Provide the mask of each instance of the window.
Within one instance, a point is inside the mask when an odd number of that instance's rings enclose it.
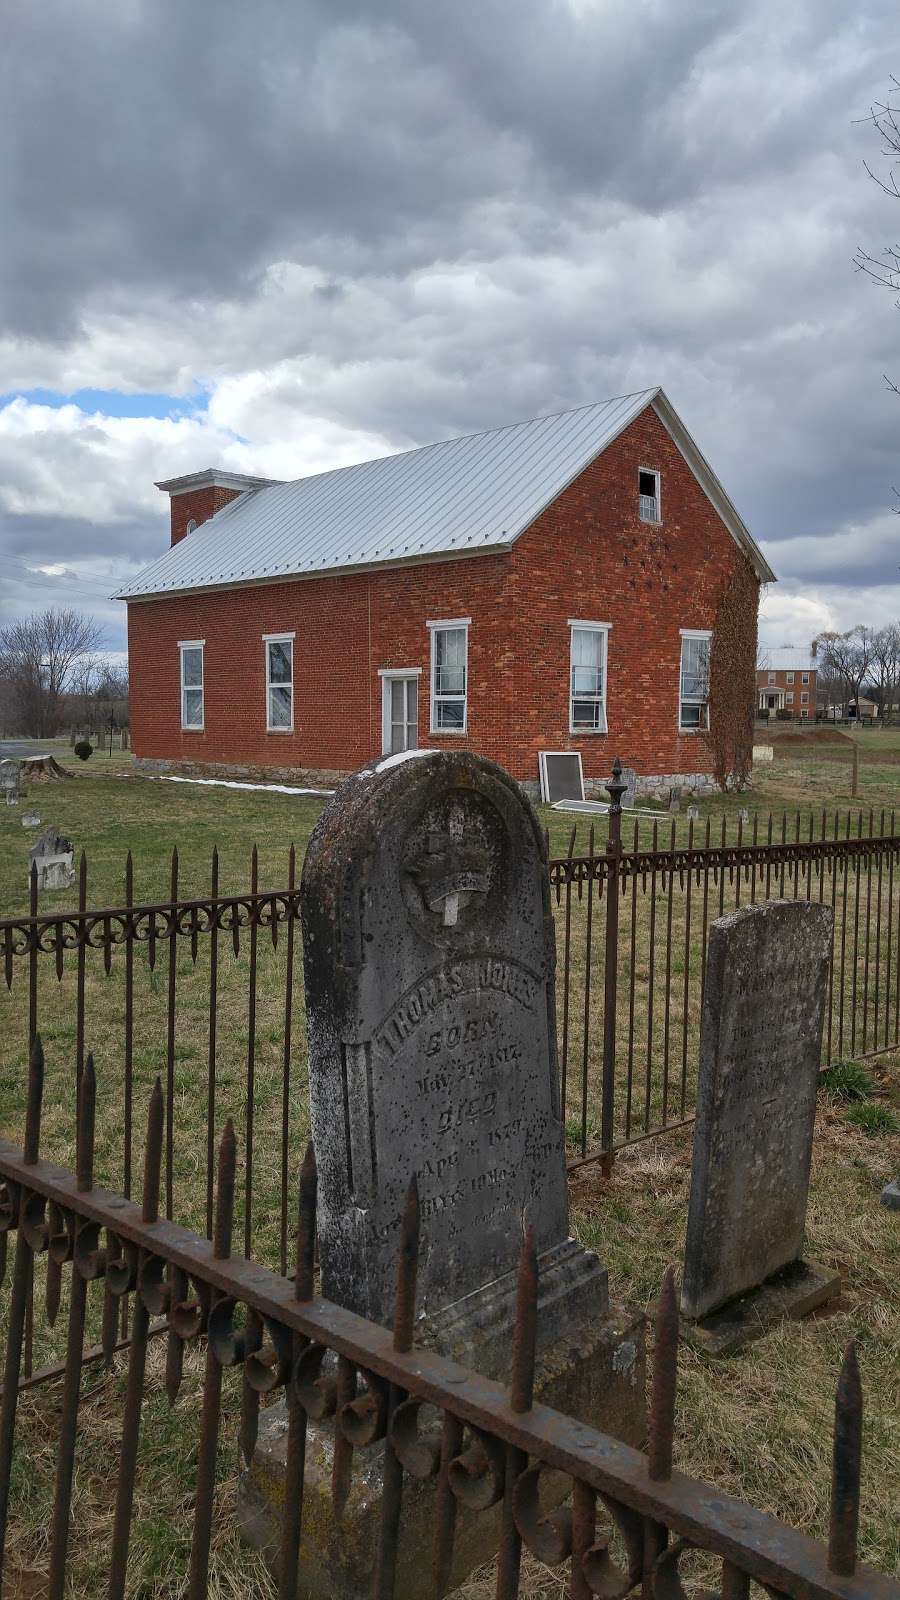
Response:
[[[710,632],[697,630],[682,630],[679,708],[679,728],[684,731],[695,731],[708,727],[708,677]]]
[[[185,531],[185,536],[189,535],[196,530],[198,525],[195,519],[191,519],[187,524]]]
[[[639,474],[639,514],[642,521],[653,523],[657,523],[661,520],[660,501],[660,473],[654,470],[640,469]]]
[[[793,704],[794,698],[793,692],[787,692],[785,698],[786,704],[791,705]]]
[[[786,671],[786,680],[787,684],[792,685],[794,682],[794,671]]]
[[[773,671],[769,671],[767,675],[767,684],[770,686],[774,686],[776,682],[776,673]]]
[[[801,719],[808,719],[809,714],[807,709],[801,709],[800,714]]]
[[[431,633],[431,733],[465,734],[467,726],[467,643],[470,618],[442,622],[428,622],[427,626]]]
[[[294,633],[280,635],[264,636],[266,659],[266,684],[267,732],[293,732],[293,645]]]
[[[801,693],[801,705],[808,705],[809,697],[808,693]]]
[[[801,676],[801,681],[803,685],[808,685],[810,680],[810,676],[809,672],[803,672]]]
[[[571,634],[570,657],[570,733],[607,733],[606,687],[607,639],[609,624],[570,621]]]
[[[204,664],[203,660],[204,640],[179,642],[181,677],[181,725],[183,730],[202,731],[204,727]]]

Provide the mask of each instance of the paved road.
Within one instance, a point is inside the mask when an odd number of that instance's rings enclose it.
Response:
[[[0,740],[0,759],[40,754],[45,752],[54,754],[58,757],[65,750],[66,746],[53,740]]]

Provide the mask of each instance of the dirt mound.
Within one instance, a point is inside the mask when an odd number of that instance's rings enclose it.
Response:
[[[852,746],[853,739],[834,728],[818,728],[807,732],[771,733],[770,737],[775,749],[776,756],[783,750],[797,751],[816,745],[841,745]]]

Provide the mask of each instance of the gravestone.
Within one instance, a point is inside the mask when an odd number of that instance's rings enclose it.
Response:
[[[889,1209],[900,1211],[900,1176],[885,1185],[881,1193],[880,1200],[882,1205]]]
[[[699,821],[700,814],[700,810],[698,806],[694,805],[688,805],[686,809],[686,815],[688,820]]]
[[[621,805],[623,809],[633,809],[635,804],[637,776],[636,769],[624,767],[621,770],[621,781],[625,783],[625,788],[621,796]]]
[[[20,763],[14,759],[8,758],[0,762],[0,794],[8,806],[18,805],[22,793],[21,768]]]
[[[38,890],[56,890],[71,887],[75,880],[72,843],[50,825],[38,838],[29,853],[29,864],[37,866]]]
[[[837,1291],[840,1279],[802,1257],[833,913],[829,906],[802,902],[772,901],[738,910],[711,924],[702,1019],[696,1125],[681,1304],[684,1316],[695,1321],[693,1337],[713,1354],[725,1353],[756,1336],[783,1314],[803,1315]]]
[[[378,762],[346,781],[321,814],[304,862],[302,906],[312,1124],[319,1176],[318,1240],[323,1295],[385,1326],[392,1321],[401,1217],[410,1179],[418,1178],[421,1224],[415,1340],[492,1378],[508,1382],[523,1213],[534,1225],[539,1256],[537,1395],[544,1401],[636,1444],[644,1435],[643,1318],[609,1305],[606,1270],[569,1235],[555,1023],[555,942],[544,842],[536,816],[517,784],[494,764],[466,753],[419,752]],[[315,1497],[300,1567],[302,1595],[348,1597],[367,1592],[380,1508],[372,1486],[380,1471],[380,1455],[365,1467],[339,1523],[330,1508],[331,1434],[317,1428],[307,1449],[307,1493]],[[245,1533],[260,1543],[272,1538],[271,1509],[283,1495],[284,1421],[268,1414],[241,1502]],[[434,1486],[407,1482],[398,1592],[414,1600],[432,1593],[429,1562]],[[461,1506],[454,1583],[496,1552],[499,1510],[468,1516]]]

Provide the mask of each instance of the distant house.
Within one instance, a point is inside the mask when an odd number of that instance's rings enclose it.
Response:
[[[797,649],[784,648],[761,652],[756,674],[757,713],[767,714],[773,720],[814,720],[816,712],[817,672],[815,650],[806,651]]]
[[[471,749],[498,761],[534,790],[540,750],[581,752],[587,783],[604,780],[617,753],[637,771],[641,788],[708,775],[707,646],[726,587],[741,567],[754,597],[774,575],[724,490],[661,389],[650,390],[282,484],[211,469],[160,482],[171,501],[171,548],[122,591],[128,610],[132,737],[135,755],[146,767],[288,775],[302,781],[331,782],[374,758],[415,748]]]

